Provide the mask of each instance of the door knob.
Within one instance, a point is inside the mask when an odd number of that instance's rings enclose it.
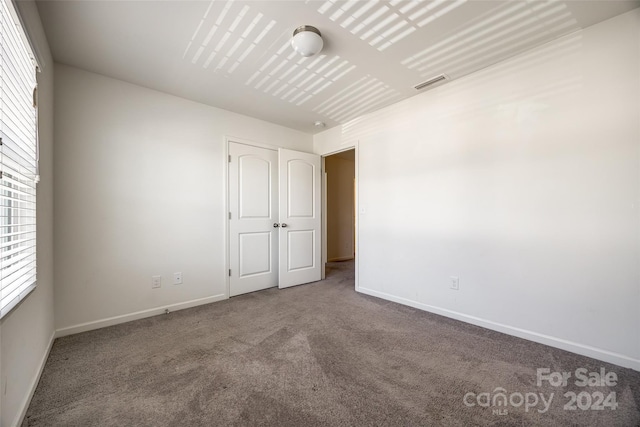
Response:
[[[282,223],[281,226],[282,228],[286,228],[287,226],[287,224],[286,223]]]
[[[276,223],[275,224],[274,222],[273,227],[276,228],[280,227],[280,224]]]

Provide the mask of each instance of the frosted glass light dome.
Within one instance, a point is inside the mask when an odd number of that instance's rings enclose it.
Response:
[[[323,46],[323,40],[320,32],[316,27],[304,25],[299,27],[294,31],[292,40],[291,41],[291,45],[296,52],[305,57],[310,57],[320,52]]]

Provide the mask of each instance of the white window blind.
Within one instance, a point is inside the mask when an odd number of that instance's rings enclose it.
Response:
[[[38,179],[37,152],[37,114],[35,89],[36,85],[36,67],[24,33],[11,0],[1,0],[0,31],[0,183],[0,318],[4,316],[36,287],[36,184]]]

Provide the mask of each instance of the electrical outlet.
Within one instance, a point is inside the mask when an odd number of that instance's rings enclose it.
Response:
[[[455,290],[459,290],[459,277],[455,276],[451,276],[450,279],[450,289]]]
[[[152,276],[152,288],[161,288],[162,276],[158,275],[156,276]]]
[[[180,272],[176,272],[175,274],[174,272],[174,277],[173,284],[176,285],[182,284],[182,273]]]

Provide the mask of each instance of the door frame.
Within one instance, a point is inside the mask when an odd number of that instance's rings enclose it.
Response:
[[[327,194],[325,158],[332,155],[351,150],[355,150],[355,169],[354,173],[355,179],[355,195],[354,199],[355,221],[354,227],[355,235],[354,247],[355,253],[354,261],[355,265],[355,275],[354,279],[355,285],[355,290],[359,292],[359,255],[360,251],[359,238],[359,171],[359,143],[355,142],[353,145],[345,146],[335,150],[326,153],[320,154],[321,158],[322,178],[322,225],[322,261],[323,266],[322,273],[322,279],[325,279],[327,259],[327,228],[326,224],[327,216]]]
[[[225,294],[225,299],[230,299],[230,278],[228,272],[230,268],[230,239],[229,210],[230,206],[229,195],[229,154],[230,150],[229,147],[230,143],[236,143],[261,148],[273,150],[277,151],[279,147],[242,138],[225,135],[224,152],[223,159],[222,157],[224,174],[223,181],[223,190],[225,195],[224,202],[224,239],[225,243],[224,258]]]

